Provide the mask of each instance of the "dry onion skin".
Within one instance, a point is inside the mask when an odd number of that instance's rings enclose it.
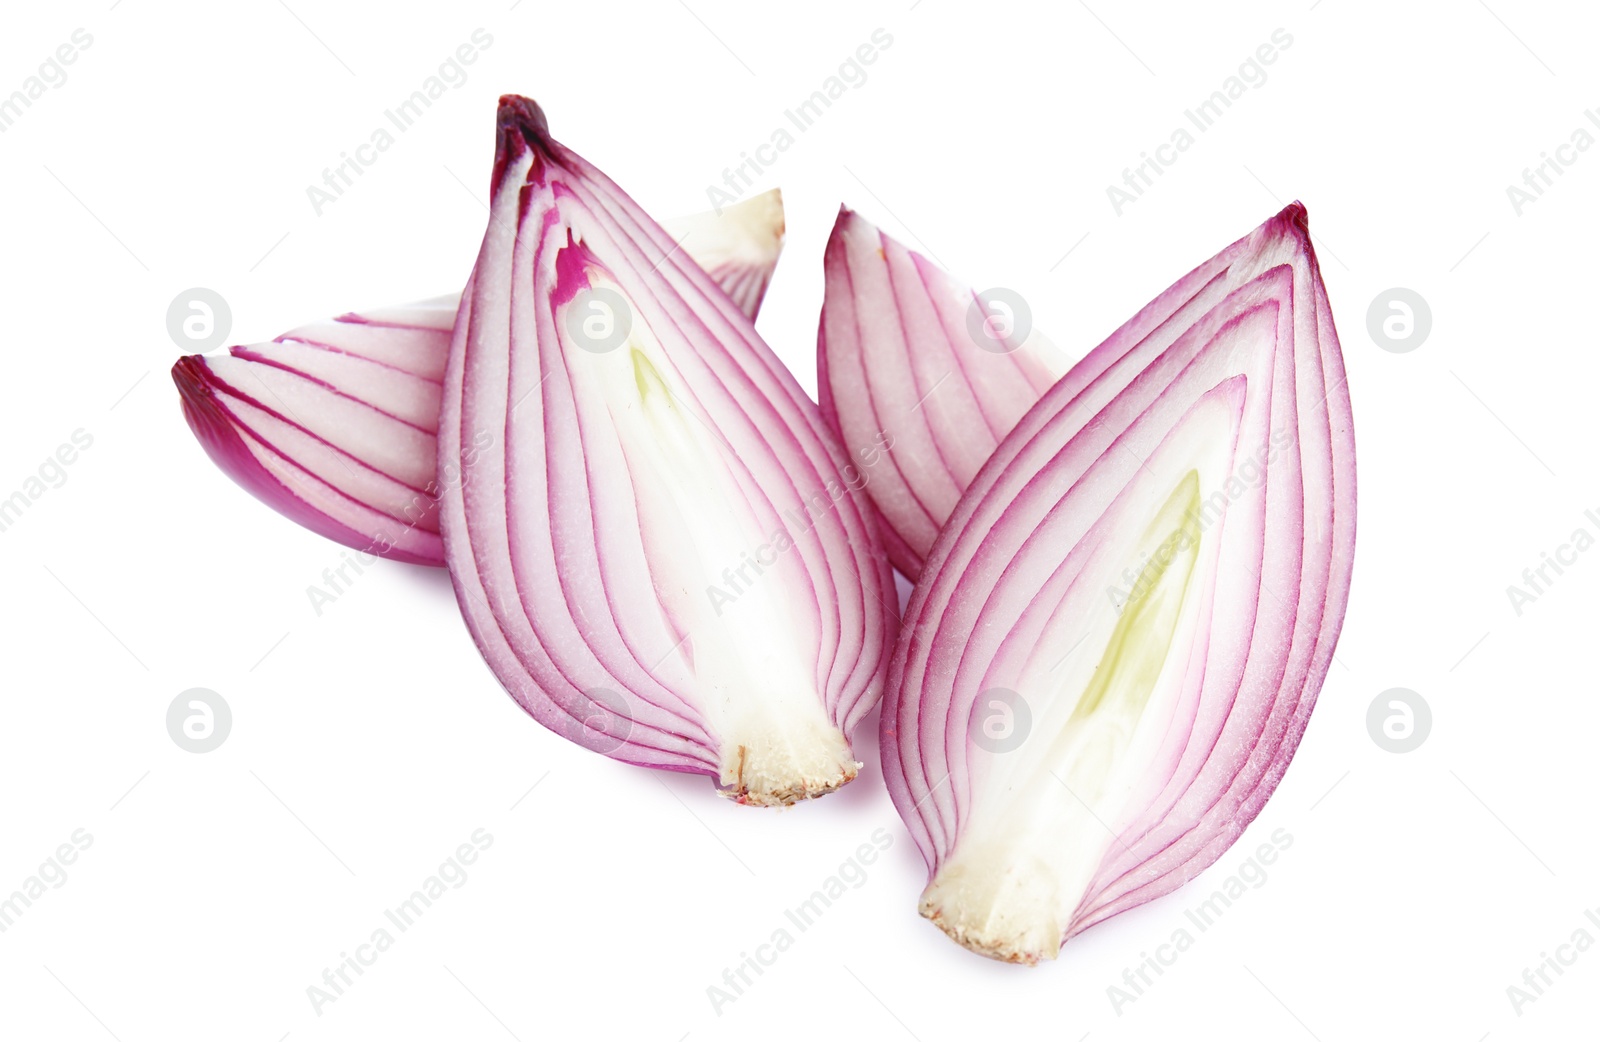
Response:
[[[225,354],[182,357],[172,369],[187,422],[211,459],[240,486],[296,523],[354,549],[410,563],[444,566],[436,504],[440,486],[436,439],[443,374],[460,297],[456,293],[423,302],[356,313],[299,327],[270,342],[232,347]],[[705,212],[665,223],[683,253],[701,265],[749,318],[755,319],[782,248],[785,229],[781,194],[775,189],[717,213]]]
[[[501,98],[491,220],[456,326],[446,369],[439,435],[440,471],[459,470],[462,480],[444,484],[440,513],[448,567],[469,629],[493,671],[512,697],[544,726],[621,761],[712,776],[724,794],[746,804],[781,805],[830,792],[857,776],[847,736],[881,694],[896,614],[890,565],[876,534],[858,473],[816,409],[728,296],[614,182],[550,135],[543,112],[527,98]]]
[[[995,959],[1029,964],[1052,957],[1074,934],[1180,886],[1218,858],[1256,817],[1291,761],[1329,666],[1347,602],[1354,548],[1356,490],[1352,417],[1338,341],[1302,207],[1296,203],[1177,282],[1080,362],[1027,412],[965,491],[934,544],[907,608],[881,717],[884,768],[891,796],[930,868],[919,910],[962,946]]]

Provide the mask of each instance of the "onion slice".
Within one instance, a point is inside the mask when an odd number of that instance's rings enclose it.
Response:
[[[892,797],[930,867],[919,910],[958,942],[981,955],[1026,964],[1053,957],[1068,937],[1177,887],[1217,859],[1255,818],[1289,764],[1330,663],[1347,602],[1354,548],[1356,499],[1352,419],[1341,354],[1302,207],[1295,204],[1179,281],[1075,366],[1008,434],[954,509],[907,607],[882,716],[884,769]]]
[[[408,562],[444,566],[437,514],[436,434],[445,361],[460,298],[458,293],[414,304],[343,316],[299,327],[267,343],[232,347],[225,355],[182,357],[172,369],[189,425],[213,461],[236,482],[265,503],[309,529],[352,548]],[[780,192],[774,189],[716,214],[710,211],[668,222],[674,238],[753,321],[782,249],[785,226]]]
[[[912,581],[955,504],[999,442],[1068,368],[1067,359],[1023,317],[1005,314],[1005,300],[984,298],[923,257],[842,206],[824,253],[825,295],[818,337],[819,394],[823,412],[848,448],[862,458],[882,450],[888,462],[870,468],[866,487],[881,518],[885,542],[895,566]]]
[[[786,804],[834,790],[859,771],[846,737],[881,693],[895,617],[892,576],[853,468],[819,413],[742,313],[631,199],[592,165],[550,137],[543,112],[527,98],[501,98],[490,225],[461,307],[447,366],[439,436],[440,472],[458,468],[463,480],[446,483],[440,500],[446,555],[460,606],[479,648],[507,691],[542,724],[584,745],[628,762],[713,776],[726,795],[752,805]]]
[[[661,226],[753,322],[757,317],[783,245],[786,227],[780,189],[772,189],[717,212],[710,211],[664,221]]]

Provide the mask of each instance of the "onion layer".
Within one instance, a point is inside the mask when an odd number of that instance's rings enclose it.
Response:
[[[892,577],[854,468],[812,404],[756,333],[750,321],[631,199],[594,167],[550,137],[542,110],[526,98],[501,98],[491,222],[461,309],[447,365],[439,438],[440,471],[458,467],[463,480],[446,484],[440,501],[447,560],[464,616],[483,654],[508,692],[543,725],[619,760],[709,775],[741,803],[783,804],[832,791],[857,774],[846,736],[880,694],[895,612]]]
[[[960,496],[1005,434],[1067,369],[1067,361],[1022,315],[1004,314],[1005,301],[988,300],[847,209],[841,208],[824,256],[825,294],[818,339],[819,391],[823,413],[850,450],[863,455],[887,446],[887,464],[873,467],[865,485],[879,514],[890,557],[903,574],[915,581],[927,553]]]
[[[188,423],[213,461],[247,491],[301,525],[350,547],[403,561],[441,566],[445,563],[437,516],[436,436],[441,384],[460,295],[449,295],[420,303],[343,316],[300,327],[268,343],[232,347],[226,355],[184,357],[172,369]],[[780,193],[775,189],[718,213],[707,212],[669,222],[674,239],[752,319],[756,316],[783,244],[784,220]]]
[[[1067,938],[1111,916],[1173,890],[1218,858],[1259,812],[1290,762],[1326,674],[1347,603],[1355,536],[1354,440],[1341,354],[1302,208],[1295,204],[1176,283],[1073,368],[1017,424],[963,495],[934,546],[906,611],[882,717],[883,762],[891,794],[930,867],[919,910],[959,943],[986,956],[1028,964],[1053,956]]]

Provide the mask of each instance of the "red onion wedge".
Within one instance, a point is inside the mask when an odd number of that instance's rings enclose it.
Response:
[[[1356,489],[1351,409],[1338,342],[1302,207],[1295,204],[1179,281],[1082,360],[1008,434],[960,500],[935,544],[907,608],[882,716],[883,765],[892,797],[930,867],[919,910],[964,947],[996,959],[1034,964],[1086,928],[1180,886],[1218,858],[1257,815],[1290,762],[1328,668],[1346,606],[1354,551]]]
[[[772,189],[718,212],[710,211],[662,222],[662,227],[752,321],[756,320],[783,245],[785,224],[781,193],[778,189]]]
[[[813,405],[735,305],[628,196],[592,165],[550,137],[543,112],[527,98],[501,98],[490,224],[458,319],[447,365],[439,438],[440,471],[459,467],[463,480],[445,483],[440,505],[447,560],[464,616],[481,651],[506,689],[537,721],[579,743],[630,763],[711,775],[726,794],[746,804],[777,805],[824,794],[851,780],[859,769],[846,738],[880,694],[896,617],[892,576],[855,469]]]
[[[991,321],[1006,301],[987,299],[842,206],[824,255],[825,293],[818,338],[819,392],[824,415],[850,450],[866,454],[887,445],[887,464],[871,469],[865,486],[881,518],[886,545],[895,566],[914,582],[929,550],[955,504],[1004,435],[1067,369],[1067,359],[1036,330],[1019,328],[1013,313],[1005,326]]]
[[[311,530],[353,548],[407,562],[443,566],[444,556],[437,515],[438,480],[436,439],[442,379],[460,295],[449,295],[420,303],[343,316],[297,328],[268,343],[232,347],[226,355],[184,357],[172,369],[188,423],[214,462],[239,484],[268,505]],[[775,189],[717,213],[707,212],[667,222],[673,237],[753,321],[783,246],[784,220],[780,193]]]

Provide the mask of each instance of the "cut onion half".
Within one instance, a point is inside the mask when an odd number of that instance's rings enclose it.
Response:
[[[550,137],[543,112],[525,97],[501,98],[491,220],[456,326],[446,371],[439,437],[440,468],[462,476],[444,485],[440,508],[447,560],[462,611],[481,651],[507,691],[542,724],[592,748],[631,763],[710,775],[727,795],[750,805],[785,804],[831,792],[859,771],[847,737],[881,692],[896,614],[891,571],[856,473],[817,410],[755,331],[749,319],[622,190],[586,161]]]
[[[1354,551],[1356,494],[1351,410],[1338,342],[1302,207],[1295,204],[1182,279],[1082,360],[1021,419],[963,495],[935,544],[907,608],[881,719],[884,767],[891,795],[930,868],[919,910],[964,947],[998,960],[1035,964],[1082,930],[1178,887],[1217,859],[1255,818],[1290,762],[1328,669],[1346,606]]]
[[[983,296],[842,206],[824,254],[825,293],[818,338],[819,394],[824,415],[858,459],[887,458],[866,470],[866,487],[881,518],[885,542],[895,566],[914,582],[928,551],[956,503],[999,442],[1068,368],[1068,360],[1032,324],[1020,299],[1003,288]]]
[[[231,347],[226,354],[181,357],[172,370],[188,423],[212,460],[239,485],[298,524],[354,549],[412,563],[444,565],[437,513],[438,478],[436,437],[443,373],[460,296],[455,294],[413,304],[347,315],[299,327],[267,343]],[[775,189],[717,213],[706,212],[668,222],[676,242],[754,320],[782,248],[785,229],[781,194]]]

